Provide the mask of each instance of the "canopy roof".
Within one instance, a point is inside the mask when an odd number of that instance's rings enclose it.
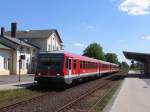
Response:
[[[124,56],[128,59],[131,59],[142,62],[144,63],[149,61],[150,59],[150,54],[146,53],[141,53],[133,52],[123,51]]]

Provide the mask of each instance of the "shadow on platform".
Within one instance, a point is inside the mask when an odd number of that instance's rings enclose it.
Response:
[[[35,85],[37,84],[33,82],[33,83],[20,84],[13,85],[18,87],[27,88]]]
[[[129,74],[125,77],[128,78],[135,78],[146,79],[150,79],[150,75],[140,74]]]

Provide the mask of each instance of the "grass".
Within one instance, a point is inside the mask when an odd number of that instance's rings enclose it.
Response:
[[[10,90],[0,91],[0,107],[1,107],[13,104],[17,102],[23,101],[37,96],[42,94],[42,92],[32,90],[28,89],[16,89],[14,90]]]

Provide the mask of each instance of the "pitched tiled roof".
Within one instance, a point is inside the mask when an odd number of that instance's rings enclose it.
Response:
[[[20,40],[16,38],[14,38],[7,36],[0,36],[0,43],[10,48],[17,49],[17,46],[20,45],[30,47],[36,47],[31,45],[30,44],[26,43],[25,42]]]
[[[33,30],[21,31],[17,31],[16,36],[18,38],[48,38],[51,34],[56,33],[57,34],[60,41],[62,44],[62,41],[56,29],[49,29],[45,30]],[[5,35],[9,36],[12,34],[10,33],[12,32],[8,31],[4,33],[6,34]]]
[[[32,46],[31,45],[26,43],[23,41],[19,40],[19,39],[7,36],[5,36],[3,37],[19,45],[27,46],[30,47],[34,47]]]

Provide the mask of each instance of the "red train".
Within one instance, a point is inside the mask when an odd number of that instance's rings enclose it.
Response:
[[[85,78],[93,76],[100,76],[105,73],[119,72],[119,66],[116,64],[111,63],[95,59],[83,56],[77,55],[70,53],[57,51],[55,52],[44,52],[39,54],[38,57],[37,71],[35,77],[35,81],[36,81],[40,84],[45,82],[52,83],[61,83],[70,84],[74,81]]]

